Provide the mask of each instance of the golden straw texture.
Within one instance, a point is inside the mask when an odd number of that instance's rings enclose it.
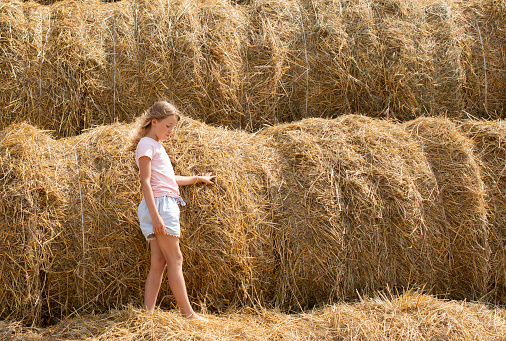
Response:
[[[55,131],[58,136],[72,136],[96,125],[130,121],[157,99],[168,99],[191,117],[207,123],[255,131],[264,126],[312,117],[330,118],[351,113],[407,121],[423,115],[445,115],[456,118],[466,115],[488,118],[504,117],[505,79],[505,2],[492,0],[462,1],[458,0],[316,1],[274,0],[237,1],[217,0],[196,1],[178,0],[124,0],[107,4],[98,0],[75,1],[58,1],[51,5],[9,0],[0,4],[0,129],[14,122],[25,121]]]
[[[342,303],[324,307],[303,313],[289,315],[264,309],[250,310],[243,310],[218,316],[206,315],[210,320],[207,324],[193,323],[183,319],[175,312],[156,311],[150,314],[130,306],[104,314],[85,315],[66,320],[45,328],[28,328],[14,322],[0,322],[0,337],[13,341],[24,340],[192,340],[301,340],[401,340],[405,341],[432,340],[481,340],[485,341],[502,340],[506,332],[506,312],[502,309],[494,309],[481,304],[463,303],[441,300],[415,292],[408,292],[398,296],[388,295],[379,295],[374,298],[366,298],[354,303]]]
[[[487,213],[488,219],[493,230],[490,237],[490,244],[492,252],[490,263],[493,278],[492,281],[494,289],[491,294],[500,296],[499,300],[504,300],[504,289],[506,286],[506,260],[504,256],[506,252],[506,152],[505,144],[506,140],[506,126],[504,121],[475,121],[467,120],[462,123],[458,129],[472,140],[475,153],[480,164],[481,175],[486,189]]]
[[[191,175],[212,171],[218,175],[216,186],[191,186],[182,188],[182,195],[188,205],[182,209],[182,247],[186,280],[191,301],[203,311],[224,311],[236,307],[277,307],[287,311],[298,311],[391,288],[421,287],[428,292],[452,298],[504,303],[504,254],[502,246],[501,214],[500,202],[494,212],[491,203],[499,200],[503,179],[485,169],[490,143],[481,151],[476,139],[448,119],[420,119],[400,124],[350,114],[333,120],[313,119],[270,127],[253,134],[211,126],[185,117],[165,146],[178,174]],[[75,137],[55,140],[49,133],[26,124],[14,124],[0,132],[0,173],[2,196],[0,223],[0,265],[2,272],[0,315],[40,325],[76,313],[97,312],[141,302],[145,277],[149,266],[149,250],[138,227],[136,208],[141,198],[137,169],[132,153],[125,150],[133,126],[122,124],[99,126]],[[165,309],[175,306],[167,284],[163,283],[159,303]],[[492,138],[496,154],[504,152],[497,136]],[[501,132],[502,122],[491,123],[491,130]],[[478,121],[470,121],[465,124],[480,126]]]

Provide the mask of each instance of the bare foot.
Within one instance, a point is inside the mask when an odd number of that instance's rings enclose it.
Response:
[[[189,320],[204,322],[208,322],[209,321],[208,319],[203,317],[199,315],[194,312],[187,316],[182,315]]]

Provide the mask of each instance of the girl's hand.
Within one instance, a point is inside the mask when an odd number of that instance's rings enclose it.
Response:
[[[160,215],[158,213],[155,219],[152,219],[153,228],[153,232],[156,234],[161,234],[165,235],[166,233],[166,231],[164,223]]]
[[[213,180],[217,177],[211,172],[207,173],[203,173],[202,175],[198,176],[198,182],[204,183],[207,184],[214,185],[214,184]]]

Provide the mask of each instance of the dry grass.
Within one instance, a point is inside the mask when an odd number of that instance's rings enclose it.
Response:
[[[457,295],[464,297],[469,293],[475,293],[476,297],[488,294],[488,289],[491,269],[489,261],[491,254],[489,240],[491,236],[490,225],[487,218],[487,209],[485,203],[485,190],[477,160],[474,154],[471,141],[459,132],[455,124],[443,118],[427,119],[422,118],[406,123],[405,128],[414,137],[419,140],[436,183],[434,193],[440,201],[441,209],[439,219],[442,219],[443,230],[440,236],[442,255],[447,263],[448,278],[450,282],[456,281],[465,285]]]
[[[504,252],[500,242],[503,238],[499,215],[487,203],[500,199],[500,193],[490,187],[492,173],[484,167],[489,147],[482,153],[454,122],[444,119],[419,119],[402,125],[359,116],[344,116],[334,120],[312,119],[271,127],[253,134],[209,126],[185,117],[166,147],[177,173],[191,175],[213,170],[218,176],[216,187],[194,186],[181,189],[188,205],[182,210],[184,269],[191,301],[204,312],[222,312],[235,307],[276,307],[286,311],[298,311],[392,288],[424,288],[427,292],[451,298],[504,303]],[[0,316],[40,325],[74,314],[103,311],[129,304],[139,304],[148,267],[148,249],[138,228],[136,208],[141,196],[133,155],[125,151],[131,125],[120,124],[97,127],[75,137],[56,140],[47,132],[26,124],[15,124],[0,133],[0,174],[3,201],[0,210],[0,264],[2,275]],[[175,305],[168,286],[163,285],[160,295],[161,308],[167,309]],[[493,137],[497,154],[504,152],[497,137]],[[503,134],[501,122],[489,124]],[[502,177],[495,177],[497,189],[504,185]],[[473,121],[466,124],[480,126]]]
[[[506,126],[503,121],[464,121],[459,128],[462,132],[472,140],[474,149],[480,164],[481,175],[487,192],[486,198],[488,209],[487,211],[492,231],[490,244],[492,249],[491,260],[491,268],[494,272],[492,281],[498,290],[493,293],[497,295],[504,295],[504,288],[506,285],[506,263],[504,258],[506,242],[506,233],[505,229],[506,223],[506,149],[504,144],[506,140]]]
[[[465,77],[465,81],[462,86],[464,106],[470,113],[482,111],[481,117],[488,119],[497,118],[497,113],[504,112],[506,91],[504,86],[499,86],[497,80],[506,80],[506,60],[503,56],[503,52],[506,45],[506,3],[502,1],[492,2],[470,1],[464,8],[459,21],[465,32],[462,42],[462,51],[461,60]]]
[[[357,291],[376,290],[388,283],[392,286],[408,286],[414,283],[426,283],[428,287],[448,288],[448,261],[442,258],[441,235],[445,235],[445,226],[441,219],[440,199],[434,194],[436,185],[420,145],[405,132],[402,126],[358,116],[347,116],[330,121],[315,119],[274,127],[266,131],[281,155],[279,163],[284,184],[274,195],[273,201],[281,203],[273,219],[282,227],[275,231],[275,250],[282,265],[278,275],[278,303],[292,308],[355,295]]]
[[[220,315],[206,315],[211,320],[206,324],[193,323],[183,319],[174,311],[160,311],[150,314],[131,306],[118,310],[113,310],[106,314],[86,315],[62,321],[55,325],[45,328],[26,328],[17,323],[0,322],[0,337],[5,340],[204,340],[334,340],[338,339],[361,340],[430,340],[438,339],[453,340],[503,340],[506,333],[506,314],[504,309],[495,309],[479,304],[440,300],[430,296],[409,292],[397,297],[383,295],[375,298],[366,298],[356,303],[341,303],[304,313],[289,315],[274,311],[261,309],[255,310],[241,310]]]
[[[504,117],[505,77],[504,45],[504,2],[488,0],[465,2],[455,0],[437,1],[392,0],[386,1],[319,1],[272,0],[240,1],[212,0],[200,1],[124,0],[109,4],[98,0],[76,1],[58,1],[49,6],[17,0],[3,1],[0,7],[0,129],[15,121],[26,121],[55,131],[58,136],[72,136],[91,126],[129,121],[156,99],[170,99],[191,117],[207,123],[254,131],[264,126],[312,117],[335,117],[344,113],[360,113],[406,121],[422,115],[437,115],[441,112],[456,118],[466,112],[477,117]]]

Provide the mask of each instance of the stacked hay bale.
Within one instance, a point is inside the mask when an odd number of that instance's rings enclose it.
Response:
[[[218,176],[214,187],[204,186],[182,187],[182,195],[187,204],[182,210],[181,218],[183,231],[182,248],[186,261],[187,284],[192,298],[215,309],[224,309],[233,305],[252,305],[268,301],[272,294],[272,268],[275,266],[271,240],[273,225],[271,216],[276,204],[270,201],[265,189],[272,186],[277,186],[276,160],[274,150],[259,136],[239,131],[231,131],[221,128],[215,128],[186,118],[181,124],[169,145],[169,155],[173,161],[176,173],[184,175],[193,175],[212,171]]]
[[[292,308],[299,308],[324,301],[353,296],[356,291],[377,290],[386,286],[406,287],[423,283],[437,292],[446,292],[456,297],[480,297],[487,292],[488,271],[487,225],[484,215],[483,190],[473,158],[464,138],[455,142],[450,150],[453,155],[460,147],[466,151],[466,159],[454,160],[445,158],[418,141],[418,135],[412,136],[399,125],[353,116],[348,116],[335,120],[309,120],[268,129],[266,133],[281,154],[280,161],[283,186],[277,190],[272,201],[281,204],[274,216],[275,222],[280,225],[273,238],[278,261],[282,264],[275,275],[277,279],[277,303]],[[435,137],[433,142],[449,146],[444,135]],[[454,173],[441,180],[447,166],[452,167]],[[456,204],[448,199],[451,194],[465,202]],[[462,180],[472,181],[475,185],[460,186]],[[439,183],[445,183],[440,195],[438,187]],[[453,126],[452,137],[458,136]],[[419,128],[421,122],[413,122]]]
[[[248,19],[245,11],[227,1],[188,2],[134,1],[132,7],[136,23],[135,29],[138,70],[137,79],[138,91],[148,103],[141,103],[141,107],[157,98],[167,96],[180,99],[180,106],[195,117],[207,122],[218,122],[223,125],[232,126],[245,123],[243,103],[244,89],[244,74],[243,55]]]
[[[3,317],[23,318],[34,323],[39,323],[43,317],[48,317],[48,310],[41,307],[48,305],[52,308],[59,309],[48,295],[55,280],[60,280],[63,276],[53,273],[52,264],[61,257],[65,258],[67,248],[77,247],[70,241],[67,245],[60,235],[64,228],[65,212],[61,204],[69,199],[68,181],[71,176],[68,172],[69,164],[68,155],[59,150],[59,144],[46,133],[26,124],[22,124],[9,127],[0,133],[0,158],[2,202],[0,219],[2,284],[0,299],[3,303],[0,312]],[[62,291],[61,295],[69,299],[69,292]]]
[[[460,17],[457,19],[464,32],[462,39],[462,50],[461,63],[464,70],[465,78],[462,87],[464,103],[463,108],[473,114],[478,112],[483,113],[479,116],[488,119],[504,118],[506,90],[506,61],[502,54],[506,46],[506,4],[502,1],[471,1],[458,4],[462,8]]]
[[[18,0],[9,0],[0,6],[0,38],[3,53],[0,57],[0,127],[4,128],[19,118],[55,131],[60,136],[73,136],[92,126],[130,120],[156,99],[170,98],[191,117],[209,123],[254,131],[264,126],[311,117],[333,117],[345,113],[366,113],[370,116],[389,117],[404,121],[416,118],[421,114],[435,115],[443,111],[456,118],[464,110],[474,115],[502,117],[506,70],[502,53],[504,45],[504,6],[490,0],[472,2],[395,0],[383,1],[317,1],[300,3],[293,0],[271,0],[240,3],[223,0],[209,0],[200,2],[125,0],[107,4],[98,0],[76,1],[58,1],[49,6]]]
[[[34,103],[41,94],[38,86],[42,81],[40,75],[40,66],[38,62],[37,54],[41,49],[41,36],[35,24],[35,18],[45,15],[47,11],[34,7],[25,7],[21,2],[4,2],[0,8],[0,40],[2,48],[2,54],[0,54],[0,105],[1,109],[0,126],[3,129],[16,120],[17,116],[22,116],[21,120],[29,119],[33,124],[41,123],[42,117],[36,118],[42,112],[37,110]],[[40,110],[46,109],[39,105]]]
[[[137,220],[135,208],[140,200],[136,174],[137,168],[130,154],[123,149],[129,134],[129,126],[121,125],[112,125],[97,128],[75,137],[60,141],[60,147],[73,155],[72,180],[68,179],[70,198],[66,203],[62,203],[66,213],[64,223],[65,229],[61,231],[61,238],[74,246],[69,248],[65,260],[53,263],[53,271],[72,277],[55,281],[54,293],[71,292],[71,302],[61,307],[65,310],[74,305],[81,306],[88,310],[98,307],[112,307],[134,301],[138,293],[142,291],[142,284],[139,280],[146,268],[148,257],[147,244],[140,242],[142,236],[136,228]]]
[[[500,253],[490,259],[490,248],[496,248],[502,237],[498,228],[489,229],[483,182],[469,141],[447,120],[420,119],[403,125],[357,116],[345,116],[335,120],[313,119],[269,128],[254,134],[212,127],[188,118],[182,120],[176,133],[165,145],[178,174],[191,175],[213,170],[218,176],[216,185],[182,187],[182,194],[188,205],[182,211],[184,269],[191,301],[203,308],[221,311],[232,306],[249,306],[258,304],[296,310],[393,287],[424,286],[433,293],[468,299],[480,299],[495,285],[496,299],[500,299],[502,287],[494,283],[502,278],[490,269],[491,264],[505,264]],[[25,124],[9,126],[0,136],[2,199],[0,223],[0,265],[2,272],[0,316],[37,323],[76,312],[99,311],[129,303],[140,304],[149,263],[149,250],[138,228],[136,209],[141,197],[136,166],[131,153],[124,150],[132,126],[119,124],[98,127],[73,138],[54,140],[48,133]],[[164,308],[174,305],[168,286],[164,284],[159,301]]]
[[[100,9],[100,3],[70,1],[49,7],[28,3],[13,1],[2,4],[0,11],[1,39],[8,53],[1,56],[2,74],[0,96],[3,110],[2,117],[8,123],[21,119],[28,119],[31,123],[52,129],[65,136],[75,135],[93,124],[113,123],[116,117],[112,117],[111,107],[113,103],[108,100],[110,92],[107,80],[108,73],[105,52],[102,39],[107,30],[102,22],[93,15]]]
[[[312,30],[309,52],[311,68],[309,94],[310,107],[317,113],[336,114],[354,112],[365,112],[375,116],[392,117],[405,121],[423,114],[459,110],[461,101],[462,68],[459,63],[460,47],[459,41],[460,37],[458,26],[454,24],[454,11],[458,12],[458,8],[450,9],[450,3],[391,0],[393,1],[335,3],[328,1],[319,1],[314,10],[315,16],[310,26]],[[304,96],[296,96],[299,100]]]
[[[506,276],[506,198],[506,150],[505,146],[506,136],[506,126],[503,121],[473,121],[469,120],[463,122],[459,127],[460,131],[472,140],[475,152],[480,168],[480,173],[486,189],[487,215],[492,231],[490,234],[491,257],[490,262],[492,295],[495,296],[495,300],[503,302],[505,298]]]
[[[448,261],[448,272],[452,287],[456,286],[460,288],[455,293],[456,297],[465,298],[469,294],[476,298],[480,298],[488,294],[490,273],[490,227],[487,217],[487,209],[485,199],[486,194],[478,163],[473,151],[472,142],[459,132],[453,122],[443,118],[421,118],[405,124],[405,128],[422,146],[431,171],[436,181],[436,192],[441,201],[445,232],[442,236],[442,256]]]
[[[1,139],[3,193],[0,238],[6,241],[1,247],[1,264],[4,272],[0,296],[5,303],[0,314],[35,323],[46,322],[48,318],[67,316],[75,311],[79,312],[106,309],[142,299],[144,282],[149,265],[149,251],[138,227],[136,208],[141,198],[137,169],[131,153],[125,150],[131,126],[117,125],[98,127],[76,137],[54,141],[47,133],[24,124],[13,126],[3,132]],[[216,171],[220,180],[215,188],[193,187],[182,190],[188,205],[184,210],[181,218],[184,231],[182,241],[189,292],[192,300],[215,309],[224,309],[232,305],[250,305],[264,296],[272,295],[268,267],[273,265],[269,243],[265,242],[272,224],[265,210],[269,205],[261,189],[269,177],[268,149],[260,148],[254,135],[238,132],[229,132],[188,120],[182,123],[176,138],[172,140],[169,154],[174,162],[176,171],[181,174],[196,174],[208,170]],[[168,287],[164,286],[160,294],[163,308],[174,304]]]
[[[280,227],[273,238],[276,244],[275,250],[281,265],[277,273],[277,304],[299,309],[306,306],[353,295],[358,291],[363,292],[380,288],[387,284],[408,286],[422,278],[434,285],[439,279],[438,269],[444,268],[444,264],[430,264],[437,239],[438,226],[425,216],[432,206],[432,215],[437,216],[431,191],[433,183],[418,145],[398,126],[360,117],[349,116],[334,120],[310,120],[271,128],[266,132],[279,152],[283,187],[275,193],[273,201],[282,203],[274,218]]]

